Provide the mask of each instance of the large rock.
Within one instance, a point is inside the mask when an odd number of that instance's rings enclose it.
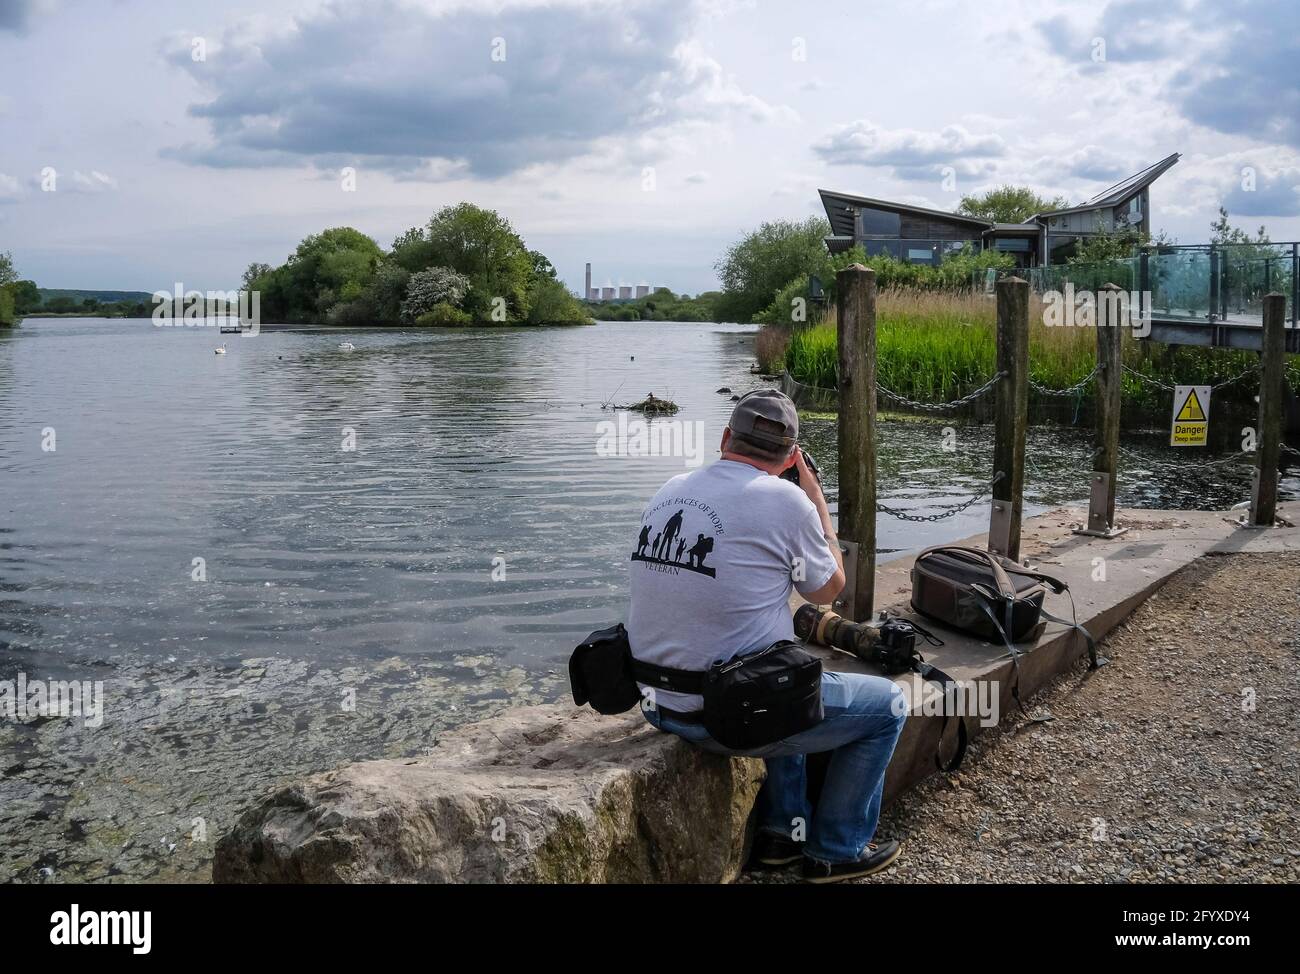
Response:
[[[648,725],[637,711],[615,718],[561,705],[515,709],[442,735],[428,758],[360,762],[286,786],[246,813],[218,845],[213,872],[215,882],[719,882],[734,879],[744,859],[748,816],[764,775],[762,761],[714,757]]]

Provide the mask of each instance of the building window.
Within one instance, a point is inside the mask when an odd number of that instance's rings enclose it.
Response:
[[[885,211],[870,209],[861,209],[859,215],[862,236],[867,237],[875,236],[882,237],[899,237],[901,232],[901,219],[899,214]]]
[[[1030,249],[1030,241],[1026,238],[997,238],[994,243],[994,249],[999,251],[1016,252],[1028,252]]]
[[[886,255],[896,260],[901,259],[901,244],[895,240],[877,240],[869,239],[863,242],[865,251],[868,256]]]

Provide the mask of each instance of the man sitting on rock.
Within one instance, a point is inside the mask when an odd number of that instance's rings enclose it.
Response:
[[[691,565],[666,567],[642,560],[631,561],[631,606],[627,625],[633,656],[640,661],[681,670],[705,671],[713,661],[752,653],[794,636],[789,600],[794,587],[813,604],[830,603],[843,588],[845,577],[838,545],[822,489],[796,444],[799,420],[792,400],[775,390],[758,390],[740,399],[722,436],[720,461],[669,480],[649,502],[638,531],[655,530],[672,511],[684,511],[683,538],[696,535],[712,543],[708,569]],[[891,680],[865,675],[823,672],[821,688],[825,718],[815,727],[753,751],[732,751],[713,740],[701,722],[702,697],[641,685],[648,698],[643,710],[650,723],[712,752],[766,758],[767,778],[758,800],[759,821],[753,863],[770,868],[801,862],[806,881],[831,882],[868,875],[887,867],[900,853],[897,841],[874,843],[885,772],[906,717],[903,693]],[[807,798],[805,754],[834,751],[815,813]],[[778,476],[793,466],[799,474],[797,485]]]

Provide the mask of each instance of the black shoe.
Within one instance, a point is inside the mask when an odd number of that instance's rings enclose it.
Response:
[[[784,834],[760,830],[756,833],[748,865],[748,869],[778,869],[800,861],[803,857],[803,842],[795,840]]]
[[[802,871],[803,880],[808,883],[820,884],[833,883],[868,876],[887,868],[900,854],[900,843],[894,839],[880,844],[872,843],[867,846],[866,855],[856,861],[840,863],[829,863],[805,856],[803,860]]]

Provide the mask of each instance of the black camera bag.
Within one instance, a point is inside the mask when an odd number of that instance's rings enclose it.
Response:
[[[949,545],[927,548],[916,557],[911,574],[912,586],[911,604],[916,611],[943,624],[992,640],[1022,641],[1038,625],[1048,584],[1056,591],[1064,591],[1064,584],[1041,573],[1031,573],[1007,559],[980,549]]]
[[[1019,654],[1013,643],[1030,638],[1043,618],[1071,627],[1084,637],[1093,670],[1109,661],[1098,655],[1094,639],[1076,619],[1066,620],[1047,611],[1043,605],[1047,593],[1069,594],[1068,584],[1054,577],[1022,566],[998,554],[973,547],[942,545],[925,549],[916,557],[911,573],[912,587],[911,604],[915,611],[948,626],[994,641],[999,639],[1007,646],[1018,674]]]
[[[761,651],[729,660],[715,662],[703,676],[703,725],[715,741],[733,750],[749,750],[765,746],[816,726],[824,717],[821,689],[822,661],[806,652],[799,643],[782,640]]]

